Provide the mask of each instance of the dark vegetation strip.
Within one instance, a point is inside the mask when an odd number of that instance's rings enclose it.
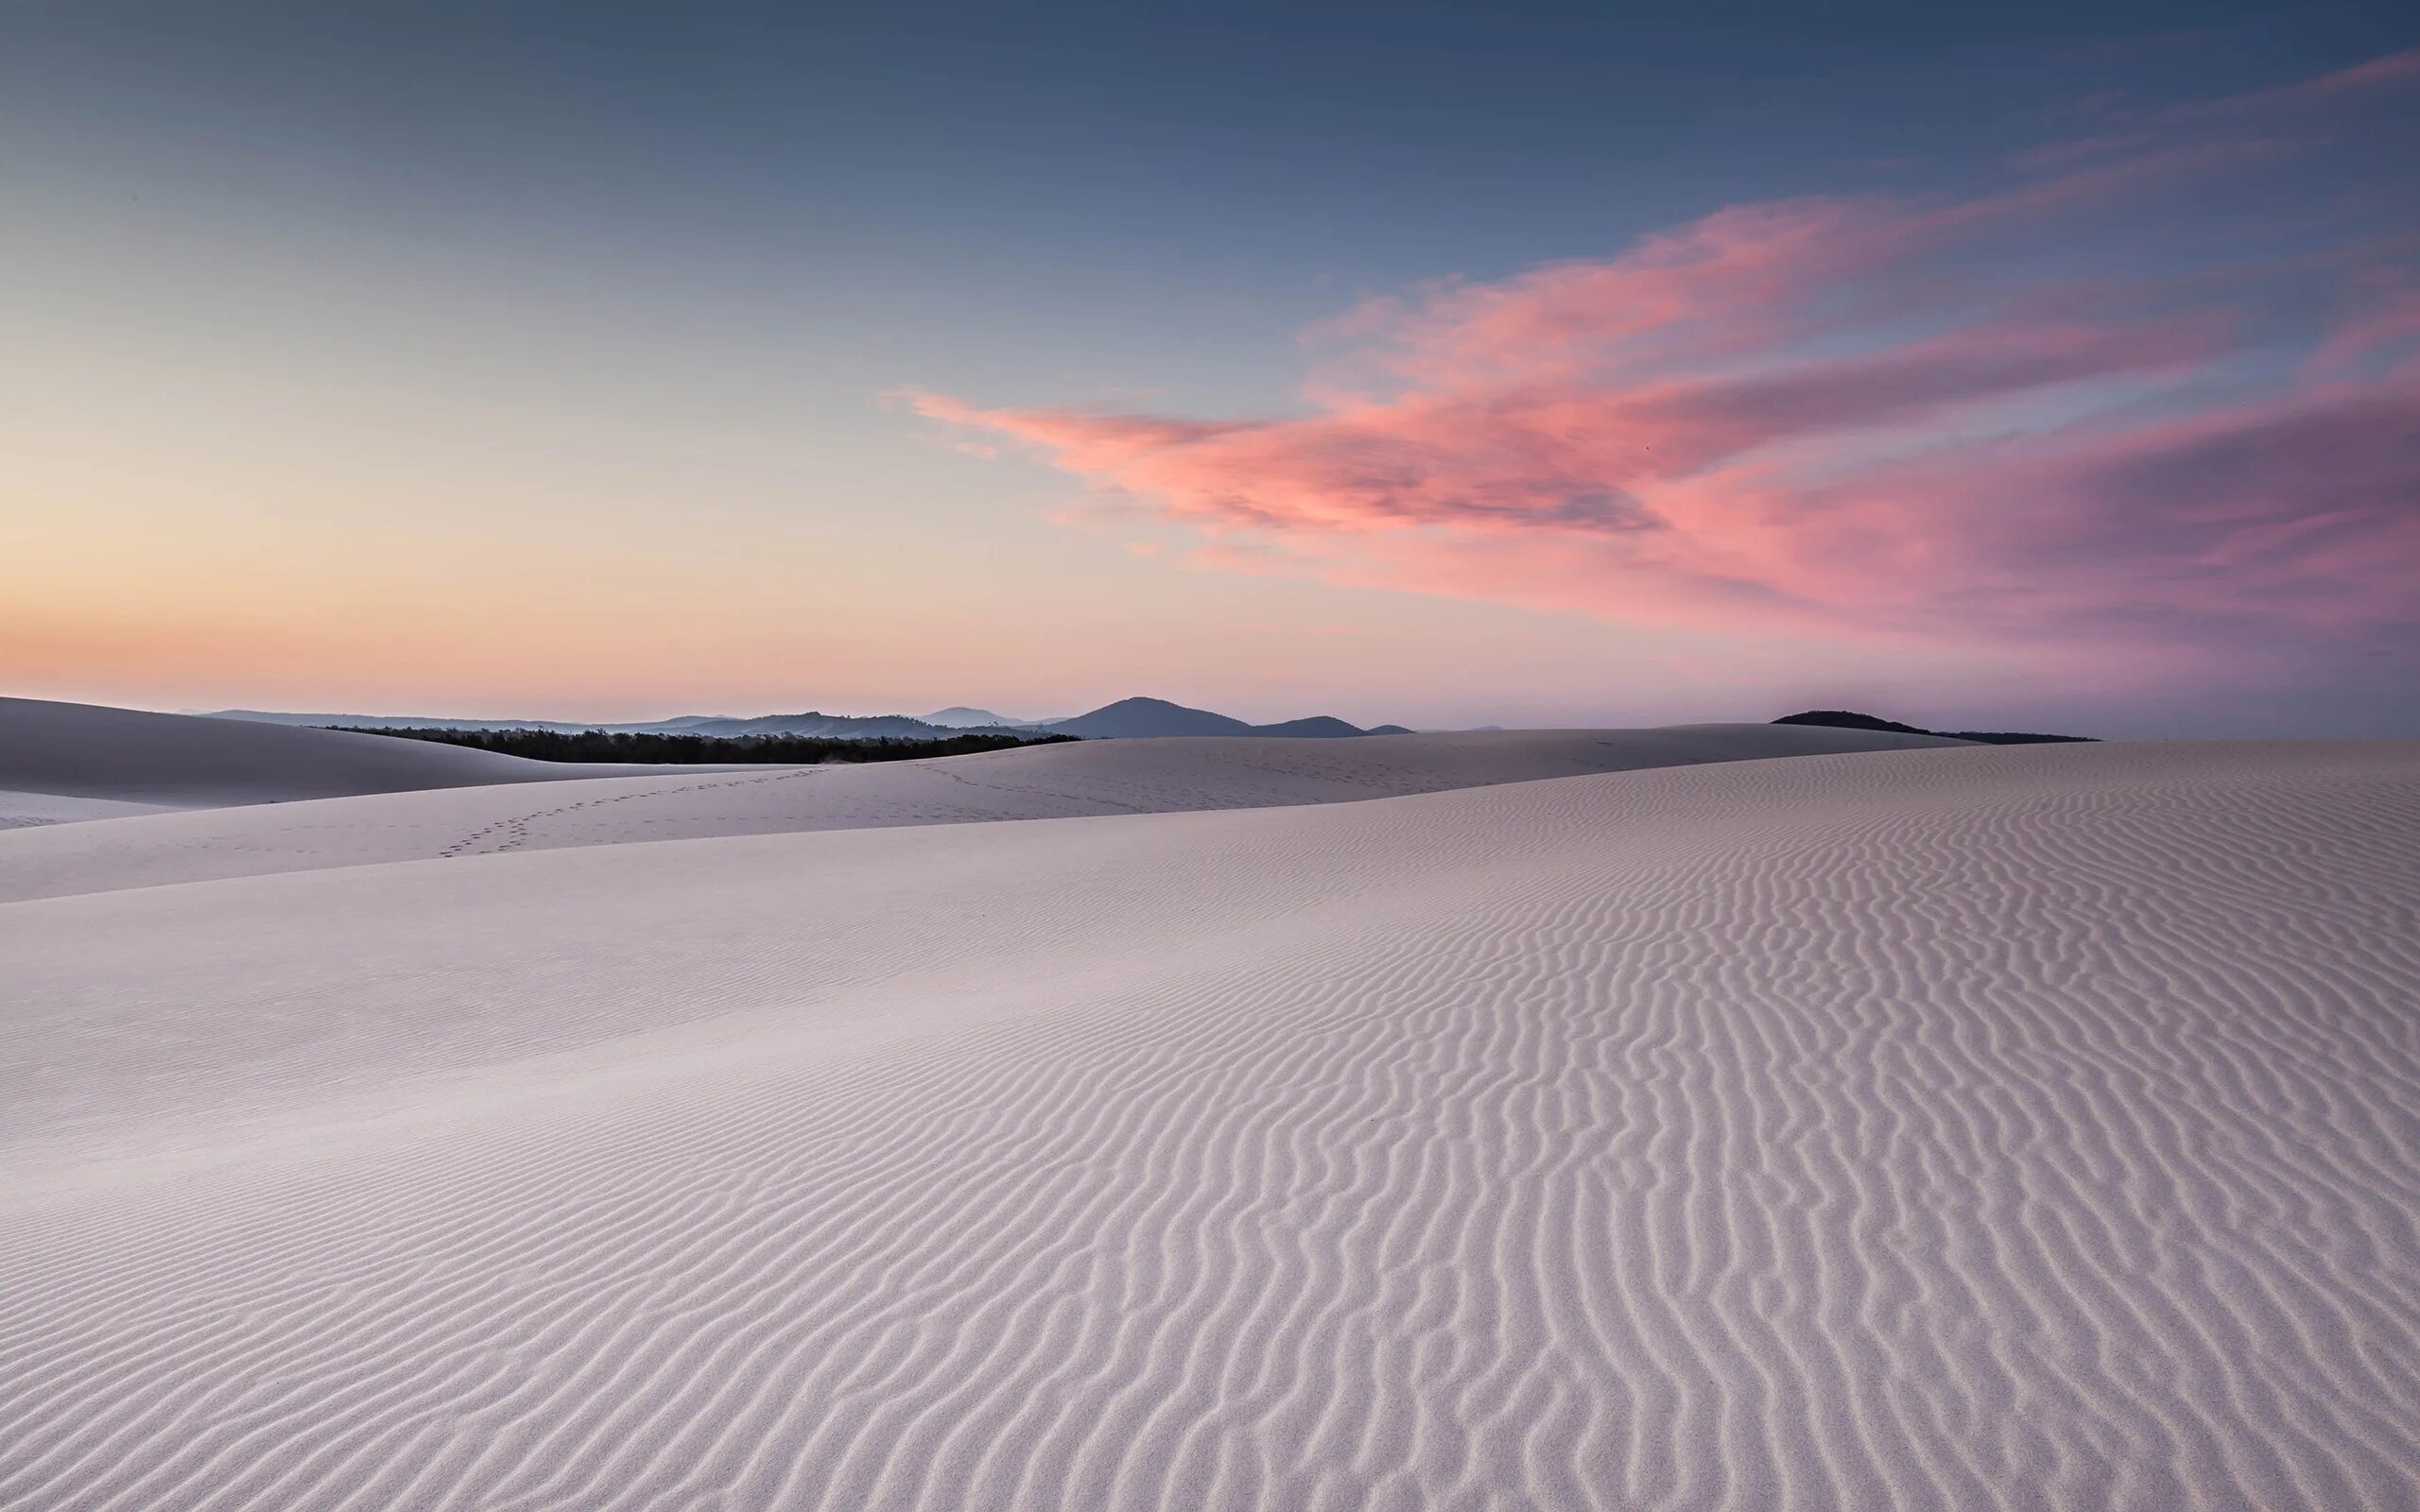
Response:
[[[744,763],[804,765],[900,761],[952,756],[1072,741],[1077,737],[1054,734],[1029,737],[991,733],[972,733],[935,739],[883,738],[856,740],[771,734],[725,737],[644,732],[534,730],[509,729],[376,728],[332,726],[352,732],[450,744],[551,762],[707,765]]]
[[[1778,718],[1772,723],[1822,726],[1902,733],[1934,735],[1978,743],[2000,745],[2048,743],[2092,743],[2094,737],[2005,731],[1959,730],[1955,731],[1937,731],[1849,711],[1811,711]]]

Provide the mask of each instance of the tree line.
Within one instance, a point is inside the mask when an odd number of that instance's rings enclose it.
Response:
[[[497,729],[333,727],[352,732],[449,744],[550,762],[694,765],[750,764],[807,765],[919,760],[1074,741],[1074,736],[971,733],[926,739],[888,737],[858,740],[772,734],[724,737],[654,732]]]

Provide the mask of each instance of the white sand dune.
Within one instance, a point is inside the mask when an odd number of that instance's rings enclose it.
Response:
[[[1250,736],[1120,741],[1028,747],[925,762],[809,767],[658,768],[648,777],[600,777],[544,787],[468,787],[188,815],[150,821],[0,836],[0,901],[339,866],[644,840],[1286,805],[1385,797],[1569,775],[1791,755],[1962,746],[1938,738],[1794,726],[1720,725],[1631,730],[1462,732],[1321,741]]]
[[[179,812],[180,805],[163,804],[0,789],[0,831],[83,821],[93,819],[138,816]]]
[[[0,828],[10,821],[49,823],[141,812],[281,802],[364,794],[596,777],[599,770],[406,739],[41,700],[0,697]],[[607,772],[662,770],[639,766],[613,766]],[[35,799],[81,800],[40,803]]]
[[[1925,749],[1573,777],[1357,803],[591,846],[163,885],[0,906],[0,1507],[52,1508],[2408,1508],[2420,1503],[2420,747],[2388,742]]]

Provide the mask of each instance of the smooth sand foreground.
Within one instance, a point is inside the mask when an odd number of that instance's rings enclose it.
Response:
[[[1580,776],[1358,803],[599,845],[159,885],[0,906],[0,1505],[14,1508],[2405,1508],[2420,1503],[2420,747],[2282,742],[1912,750]]]

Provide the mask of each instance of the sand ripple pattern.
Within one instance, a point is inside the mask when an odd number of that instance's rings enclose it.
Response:
[[[2305,743],[1914,751],[1575,778],[1338,806],[617,845],[245,879],[0,905],[0,976],[24,991],[0,1028],[0,1506],[13,1509],[451,1508],[2411,1508],[2420,1489],[2420,751],[2408,745]]]

